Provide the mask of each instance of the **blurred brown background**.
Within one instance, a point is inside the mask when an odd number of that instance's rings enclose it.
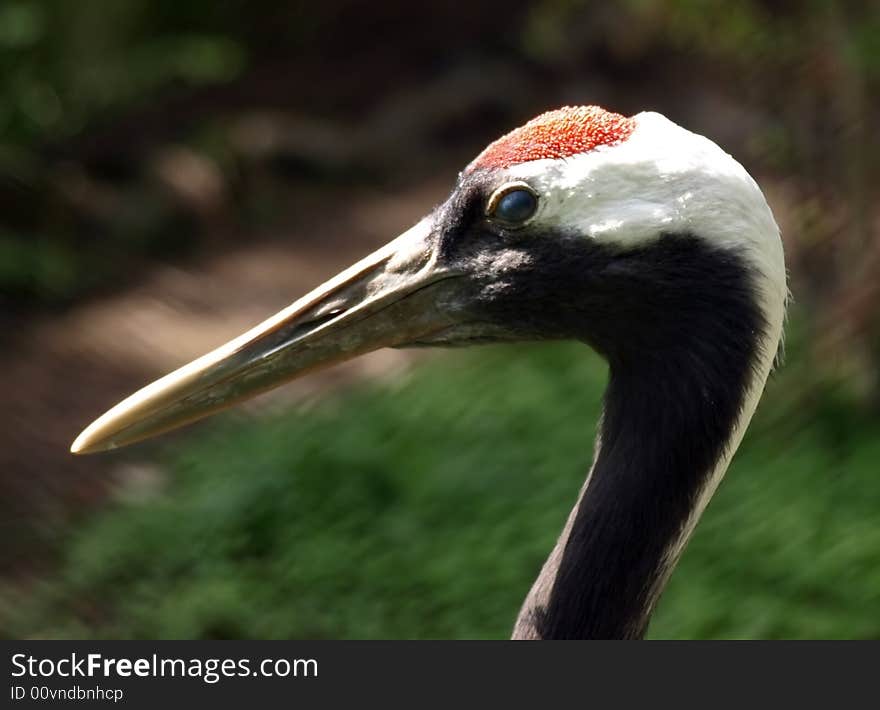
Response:
[[[775,423],[801,411],[806,440],[847,450],[872,446],[880,429],[880,348],[878,191],[880,11],[875,3],[750,0],[736,4],[671,0],[410,3],[93,0],[78,3],[8,0],[0,8],[0,389],[5,395],[0,431],[1,602],[9,635],[212,635],[209,626],[178,621],[128,626],[105,615],[119,578],[102,576],[129,553],[118,550],[97,564],[96,578],[76,587],[78,535],[115,535],[89,529],[121,505],[174,493],[175,467],[162,451],[190,445],[191,431],[114,456],[74,458],[66,451],[74,436],[92,419],[134,389],[245,329],[407,227],[446,195],[459,171],[487,142],[545,109],[589,102],[626,114],[652,109],[714,140],[738,158],[761,184],[782,228],[795,303],[789,337],[790,376],[773,393],[779,407],[764,424],[771,442]],[[865,627],[858,620],[754,629],[756,635],[875,635],[880,556],[867,509],[864,534],[803,544],[859,545],[862,613],[876,618]],[[308,400],[327,386],[388,379],[410,370],[411,352],[382,353],[296,385],[250,408],[263,417]],[[330,617],[318,630],[293,625],[289,634],[395,636],[395,623],[366,626]],[[845,490],[862,500],[880,502],[873,452],[860,458],[865,475]],[[695,627],[671,624],[661,628],[708,635],[747,635],[750,628],[714,622]],[[493,635],[499,626],[463,623],[424,629],[424,635]],[[219,635],[261,635],[263,628],[220,626]],[[813,480],[812,496],[826,495],[828,480]],[[848,502],[830,508],[845,517]],[[234,603],[218,614],[236,615]],[[548,540],[559,530],[548,522]]]

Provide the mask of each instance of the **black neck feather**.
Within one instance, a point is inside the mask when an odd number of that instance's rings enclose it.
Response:
[[[586,490],[580,502],[547,605],[532,610],[532,621],[540,638],[637,638],[643,635],[667,568],[670,549],[678,542],[701,493],[731,437],[752,378],[763,321],[748,271],[734,255],[714,252],[693,237],[663,239],[654,248],[662,252],[651,255],[650,264],[664,263],[682,249],[699,262],[686,271],[696,282],[681,284],[682,302],[668,301],[659,305],[657,312],[644,315],[653,319],[648,338],[624,338],[624,346],[605,346],[611,369],[600,436],[600,450]]]

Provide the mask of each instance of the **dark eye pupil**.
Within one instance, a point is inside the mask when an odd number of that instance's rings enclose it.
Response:
[[[537,197],[527,190],[512,190],[501,197],[497,203],[494,212],[494,216],[505,221],[512,222],[520,222],[524,221],[533,215],[537,207]]]

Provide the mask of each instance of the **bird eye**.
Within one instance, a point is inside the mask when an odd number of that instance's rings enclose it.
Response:
[[[525,184],[519,183],[505,186],[496,191],[490,198],[486,212],[489,217],[511,224],[523,223],[535,214],[538,204],[538,198],[532,188]]]

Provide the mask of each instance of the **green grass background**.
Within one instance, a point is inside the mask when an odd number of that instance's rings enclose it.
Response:
[[[399,381],[364,384],[266,419],[225,417],[164,448],[158,457],[168,472],[168,486],[148,502],[120,504],[74,529],[65,543],[59,571],[37,583],[0,593],[0,621],[13,637],[312,638],[494,638],[508,635],[520,603],[561,528],[589,465],[606,372],[604,364],[580,344],[557,344],[455,351],[427,362]],[[661,600],[649,634],[657,638],[880,638],[880,425],[834,384],[818,385],[803,358],[796,358],[772,380],[754,423]]]

